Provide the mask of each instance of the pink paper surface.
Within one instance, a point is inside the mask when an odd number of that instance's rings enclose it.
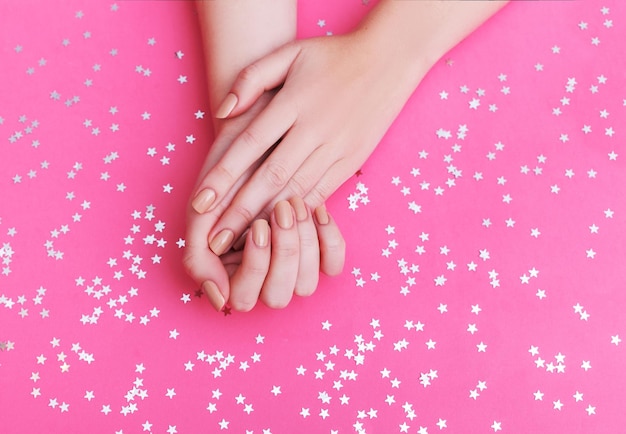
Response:
[[[626,305],[625,133],[626,123],[626,5],[623,1],[513,2],[433,67],[369,161],[327,204],[343,231],[349,248],[343,275],[323,279],[316,294],[277,312],[259,305],[252,313],[215,313],[180,266],[184,236],[184,204],[211,139],[199,34],[191,1],[23,1],[0,1],[0,431],[4,433],[69,432],[126,433],[438,433],[624,433]],[[374,6],[372,2],[327,0],[300,4],[299,35],[305,37],[346,32]]]

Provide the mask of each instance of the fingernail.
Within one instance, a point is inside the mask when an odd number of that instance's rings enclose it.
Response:
[[[209,242],[209,246],[214,253],[218,256],[222,254],[226,251],[233,241],[234,237],[234,233],[230,230],[227,229],[220,232]]]
[[[255,221],[252,226],[252,236],[255,243],[257,247],[263,248],[268,245],[269,237],[269,226],[266,220],[261,219]]]
[[[233,245],[233,249],[238,251],[243,249],[245,245],[246,240],[248,231],[246,230]]]
[[[238,99],[236,95],[230,92],[225,98],[221,104],[216,111],[215,117],[218,119],[223,119],[227,117],[232,111],[236,105],[238,101]]]
[[[315,209],[315,215],[317,220],[319,224],[324,225],[328,224],[330,220],[325,208],[323,204]]]
[[[213,203],[216,196],[215,191],[209,188],[205,188],[198,193],[192,202],[192,206],[197,213],[202,214],[207,212]]]
[[[288,201],[281,201],[276,204],[275,209],[275,214],[276,220],[279,226],[283,229],[290,229],[293,224],[292,208]]]
[[[291,198],[289,202],[290,202],[292,206],[295,211],[297,221],[305,221],[308,216],[308,212],[305,204],[302,198],[298,196]]]
[[[225,304],[225,300],[219,289],[215,283],[211,281],[205,281],[202,285],[202,289],[206,294],[211,304],[217,312],[221,311]]]

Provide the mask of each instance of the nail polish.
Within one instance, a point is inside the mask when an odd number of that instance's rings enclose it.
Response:
[[[254,242],[257,247],[263,248],[268,245],[269,235],[269,226],[266,220],[257,220],[253,223],[252,228],[252,235]]]
[[[306,220],[308,216],[308,212],[305,204],[302,198],[297,196],[290,199],[289,201],[293,208],[295,212],[296,218],[299,222]]]
[[[320,225],[324,225],[328,224],[330,220],[325,208],[324,205],[322,205],[315,209],[315,216],[317,220]]]
[[[209,188],[204,188],[206,189],[201,190],[192,201],[192,206],[197,213],[202,214],[208,211],[215,200],[216,196],[215,191]]]
[[[236,95],[230,92],[225,98],[221,104],[216,111],[215,117],[218,119],[223,119],[230,115],[237,103],[238,99]]]
[[[225,229],[220,232],[209,242],[209,246],[212,251],[218,256],[224,253],[230,246],[234,239],[234,234],[231,230]]]
[[[205,281],[202,285],[203,290],[207,296],[211,304],[215,309],[218,313],[223,308],[225,304],[225,300],[219,289],[215,283],[211,281]]]
[[[238,251],[242,250],[245,246],[247,238],[248,232],[248,230],[246,230],[233,245],[233,249],[237,251]]]
[[[288,201],[281,201],[276,204],[274,212],[275,212],[276,221],[282,229],[289,229],[293,226],[293,221],[292,208]]]

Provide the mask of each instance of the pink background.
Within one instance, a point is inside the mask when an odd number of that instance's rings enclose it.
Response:
[[[346,268],[340,277],[324,279],[315,295],[276,312],[261,306],[248,314],[216,314],[180,267],[184,230],[184,204],[211,139],[199,37],[192,3],[183,1],[0,1],[0,432],[195,433],[199,432],[270,433],[492,433],[616,433],[624,431],[625,302],[626,208],[624,204],[626,120],[626,3],[617,0],[514,2],[440,61],[425,79],[370,160],[328,203],[349,244]],[[355,0],[302,3],[298,25],[302,37],[346,32],[374,5]]]

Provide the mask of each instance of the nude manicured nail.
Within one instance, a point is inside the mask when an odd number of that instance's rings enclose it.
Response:
[[[218,312],[221,311],[225,304],[225,300],[219,289],[215,283],[211,281],[205,281],[202,285],[203,290],[207,296],[211,304]]]
[[[209,246],[212,251],[218,256],[224,253],[230,246],[234,239],[234,234],[231,230],[225,229],[220,232],[209,242]]]
[[[276,204],[275,209],[275,214],[276,220],[279,226],[283,229],[289,229],[293,226],[293,221],[292,208],[288,201],[281,201]]]
[[[269,237],[269,226],[266,220],[257,220],[253,223],[252,228],[252,236],[255,243],[257,247],[263,248],[268,245]]]
[[[328,224],[330,220],[327,212],[326,211],[325,207],[322,205],[315,209],[315,215],[317,220],[319,224],[324,225]]]
[[[295,211],[297,221],[301,222],[302,221],[306,220],[308,216],[308,212],[305,204],[302,198],[298,197],[294,197],[289,201]]]
[[[248,231],[245,231],[233,245],[233,249],[238,251],[243,249],[245,245]]]
[[[198,193],[191,203],[194,210],[200,214],[207,212],[215,200],[216,196],[215,191],[209,188],[205,188]]]
[[[238,101],[238,99],[236,95],[230,92],[225,98],[222,103],[216,111],[215,117],[218,119],[223,119],[227,117],[232,112],[236,105]]]

